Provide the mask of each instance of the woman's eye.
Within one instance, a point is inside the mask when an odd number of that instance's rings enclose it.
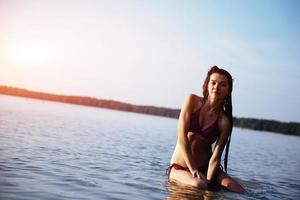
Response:
[[[226,87],[228,85],[226,83],[222,83],[221,86]]]

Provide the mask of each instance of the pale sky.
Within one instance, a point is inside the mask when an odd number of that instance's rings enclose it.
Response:
[[[233,105],[233,114],[237,117],[248,117],[300,122],[300,52],[300,1],[284,0],[233,0],[229,1],[171,0],[56,0],[0,0],[0,84],[5,85],[58,94],[88,96],[106,99],[112,99],[142,105],[150,105],[174,108],[180,108],[186,93],[202,94],[202,83],[210,66],[217,65],[228,70],[234,78]]]

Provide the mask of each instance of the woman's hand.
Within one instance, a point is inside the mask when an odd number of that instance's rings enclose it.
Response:
[[[197,170],[192,170],[192,172],[191,172],[193,177],[196,178],[197,178],[201,179],[206,180],[206,178],[202,173]]]
[[[207,187],[207,182],[206,178],[204,174],[197,170],[192,170],[192,171],[191,173],[194,178],[199,178],[197,179],[201,180],[201,182],[203,185],[203,189],[206,189]]]

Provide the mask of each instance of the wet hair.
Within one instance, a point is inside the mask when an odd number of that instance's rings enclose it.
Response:
[[[225,114],[229,119],[230,125],[230,130],[226,146],[224,162],[224,166],[225,172],[227,172],[227,168],[229,149],[231,136],[233,124],[232,107],[232,99],[231,95],[233,86],[233,81],[232,77],[229,72],[216,66],[212,66],[210,70],[208,72],[205,80],[203,84],[203,93],[204,101],[206,101],[208,97],[208,85],[210,78],[211,75],[215,73],[217,73],[223,75],[227,78],[228,82],[229,89],[229,93],[225,98],[223,103],[222,108]]]

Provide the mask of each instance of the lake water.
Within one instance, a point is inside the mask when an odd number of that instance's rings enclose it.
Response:
[[[176,142],[177,120],[173,119],[89,107],[0,95],[0,199],[120,199],[222,199],[300,199],[300,137],[271,133],[253,131],[234,128],[229,158],[229,174],[237,179],[248,191],[250,195],[242,195],[223,190],[208,193],[167,183],[165,173]]]

